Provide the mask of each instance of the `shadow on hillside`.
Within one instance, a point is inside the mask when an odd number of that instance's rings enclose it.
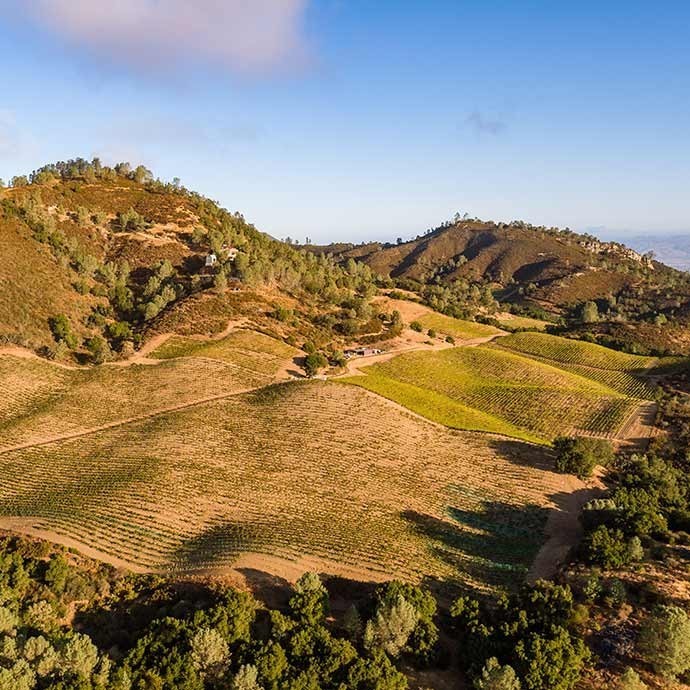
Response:
[[[582,508],[597,492],[585,487],[572,492],[558,492],[547,496],[554,507],[549,508],[533,504],[517,506],[501,502],[484,502],[475,510],[466,510],[451,506],[446,508],[447,520],[414,511],[405,511],[402,515],[419,535],[428,540],[430,551],[440,560],[453,569],[455,575],[445,580],[427,578],[424,583],[443,600],[449,601],[463,591],[477,590],[477,582],[514,589],[523,584],[530,568],[548,539],[545,529],[548,518],[555,512],[562,521],[553,537],[557,543],[552,542],[545,561],[541,563],[544,577],[549,577],[557,571],[558,566],[569,558],[571,550],[577,546],[582,532],[579,516]]]
[[[250,551],[255,542],[255,536],[250,527],[245,524],[228,523],[215,525],[190,538],[185,540],[175,552],[171,559],[182,571],[206,571],[221,566],[234,556],[243,551]]]
[[[523,582],[528,569],[545,539],[544,529],[549,510],[534,504],[529,504],[521,507],[500,502],[484,502],[478,509],[473,511],[452,507],[446,508],[447,520],[410,510],[403,512],[402,516],[416,532],[425,538],[433,555],[453,569],[454,576],[442,583],[431,580],[426,583],[442,597],[464,589],[475,589],[478,583],[514,588]]]
[[[293,584],[286,579],[273,573],[254,568],[237,568],[237,572],[244,578],[247,586],[256,598],[271,608],[285,609],[294,591]],[[370,600],[378,583],[374,582],[354,580],[325,573],[318,573],[322,580],[329,594],[329,608],[332,614],[343,614],[353,603],[359,607]]]
[[[545,471],[554,471],[554,455],[550,448],[543,446],[538,446],[521,441],[501,438],[491,438],[489,441],[489,447],[502,457],[516,465],[533,467]]]
[[[285,608],[293,591],[291,583],[286,579],[278,575],[255,568],[244,567],[235,569],[244,578],[247,586],[255,597],[271,608]]]
[[[304,356],[297,356],[292,359],[292,364],[297,368],[287,370],[288,374],[296,378],[306,378],[306,376],[303,369],[305,358]]]

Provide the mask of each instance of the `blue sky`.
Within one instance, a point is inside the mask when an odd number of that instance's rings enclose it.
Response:
[[[602,229],[600,233],[690,230],[690,4],[683,2],[516,2],[445,0],[211,0],[121,0],[119,4],[81,0],[34,0],[0,0],[0,85],[0,177],[6,179],[47,162],[78,156],[145,163],[164,180],[179,176],[185,185],[222,202],[275,236],[310,237],[316,241],[382,239],[414,235],[460,211],[495,220],[523,219],[539,224]]]

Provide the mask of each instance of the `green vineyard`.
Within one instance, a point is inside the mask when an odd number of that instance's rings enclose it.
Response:
[[[500,340],[496,345],[523,354],[532,355],[564,364],[573,365],[579,365],[606,370],[627,371],[644,371],[660,364],[659,358],[624,353],[595,344],[542,333],[516,333]]]
[[[576,365],[559,365],[520,355],[497,345],[487,345],[473,348],[461,347],[433,353],[425,352],[408,353],[364,369],[366,376],[349,377],[345,382],[368,388],[434,421],[456,428],[466,428],[501,433],[531,441],[547,442],[559,435],[572,434],[614,435],[641,403],[639,399],[653,392],[653,388],[624,371],[605,371],[592,376]],[[499,339],[500,344],[517,336]]]
[[[443,335],[448,335],[458,340],[470,340],[480,338],[487,338],[501,333],[501,331],[491,326],[471,321],[457,319],[433,312],[435,313],[428,313],[417,319],[424,329],[432,329]]]

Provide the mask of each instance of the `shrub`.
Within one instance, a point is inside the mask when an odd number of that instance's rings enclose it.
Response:
[[[391,656],[398,656],[406,644],[417,624],[419,616],[415,608],[402,595],[398,595],[397,600],[393,603],[387,603],[377,609],[374,618],[367,623],[364,634],[364,645],[368,650],[381,649]]]
[[[304,368],[307,375],[311,377],[316,375],[320,369],[328,366],[328,362],[324,355],[318,352],[313,352],[315,353],[308,354],[304,361]]]
[[[520,690],[521,685],[512,667],[508,665],[501,666],[496,658],[494,657],[488,659],[482,671],[482,676],[474,680],[474,687],[478,690]]]
[[[131,230],[138,230],[143,229],[146,225],[144,218],[132,208],[118,214],[118,223],[122,231]]]
[[[431,338],[435,338],[437,334],[435,330],[434,329],[430,329],[427,331],[427,335]]]
[[[216,629],[203,627],[195,632],[190,642],[192,665],[200,672],[203,677],[212,679],[219,678],[226,669],[230,658],[230,653],[228,644]]]
[[[585,582],[583,589],[583,594],[587,602],[594,603],[600,596],[602,592],[602,586],[600,578],[596,573],[592,573]]]
[[[616,690],[646,690],[647,686],[641,679],[639,675],[632,668],[628,667],[620,678],[616,687]]]
[[[420,322],[415,320],[410,323],[410,327],[413,331],[421,333],[423,331],[423,327],[421,323]]]
[[[318,575],[312,572],[305,572],[297,581],[295,585],[295,592],[289,602],[290,608],[296,619],[305,624],[314,625],[324,621],[328,608],[328,594]]]
[[[595,466],[600,465],[605,466],[611,462],[613,455],[611,444],[600,439],[564,437],[554,439],[553,446],[556,453],[555,468],[558,472],[572,474],[584,479],[590,477]]]
[[[109,349],[106,341],[100,336],[96,335],[88,339],[85,344],[91,355],[93,363],[98,364],[102,364],[107,358],[109,354]]]
[[[63,342],[67,345],[68,348],[73,349],[77,347],[77,337],[72,333],[70,324],[68,319],[64,314],[60,314],[49,319],[49,327],[54,338],[58,343]]]
[[[685,611],[674,605],[660,605],[643,622],[640,633],[640,651],[647,662],[654,668],[655,672],[666,677],[675,677],[690,669],[690,619]]]
[[[430,593],[417,586],[399,581],[392,581],[378,587],[375,594],[377,604],[376,611],[390,609],[398,604],[400,596],[415,609],[417,617],[417,622],[410,635],[403,651],[412,658],[417,666],[428,666],[438,659],[439,652],[438,641],[439,635],[434,619],[437,609],[436,601]]]
[[[580,548],[583,559],[587,562],[608,569],[620,568],[629,562],[628,545],[621,530],[601,525],[585,535]]]
[[[532,633],[519,641],[515,649],[516,655],[520,662],[519,670],[526,690],[570,690],[578,680],[585,662],[589,656],[589,652],[581,639],[576,639],[564,628],[554,628],[550,635],[544,636]]]
[[[613,579],[607,584],[604,597],[607,604],[613,607],[618,607],[624,603],[627,598],[627,590],[625,585],[620,579]]]
[[[219,293],[223,293],[227,289],[228,283],[227,278],[225,272],[221,270],[214,278],[214,286],[215,290]]]
[[[279,306],[272,312],[271,316],[277,320],[282,322],[286,322],[293,318],[293,310],[283,307]]]

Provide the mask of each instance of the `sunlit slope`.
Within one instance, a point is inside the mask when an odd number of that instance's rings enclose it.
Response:
[[[656,392],[656,386],[648,380],[648,375],[677,365],[680,359],[672,357],[650,357],[625,353],[591,343],[540,333],[517,333],[494,342],[494,347],[528,356],[598,382],[628,396],[646,399],[654,399]]]
[[[549,441],[557,435],[575,433],[613,434],[638,405],[638,401],[598,382],[533,359],[488,346],[452,348],[438,352],[411,352],[364,369],[366,375],[347,378],[346,382],[373,390],[437,422],[458,428],[471,428],[501,433],[529,440]],[[467,412],[466,421],[458,413],[455,417],[447,410],[472,408],[473,415]]]
[[[285,362],[289,362],[299,354],[298,350],[276,339],[255,331],[242,329],[235,332],[219,340],[202,340],[180,336],[172,336],[150,354],[151,358],[164,360],[185,357],[201,357],[215,359],[259,371],[263,374],[275,374]]]
[[[420,324],[426,329],[432,329],[436,331],[440,334],[447,335],[459,340],[473,340],[473,339],[490,337],[501,333],[500,330],[491,326],[475,322],[458,319],[434,312],[430,312],[417,319]]]
[[[151,364],[140,363],[83,368],[66,368],[44,361],[0,354],[0,383],[6,392],[0,404],[0,449],[28,443],[42,442],[57,437],[76,434],[191,404],[211,398],[225,396],[272,384],[277,378],[286,377],[297,350],[263,334],[242,330],[218,341],[201,341],[177,338],[161,346],[155,355],[164,355],[183,346],[189,356],[166,360]]]
[[[246,393],[58,442],[3,453],[0,457],[0,510],[4,516],[30,518],[29,524],[78,541],[113,557],[151,569],[186,571],[233,565],[241,554],[252,553],[289,562],[306,561],[310,568],[365,578],[397,576],[416,580],[437,576],[476,587],[518,583],[543,540],[544,507],[558,490],[560,478],[546,469],[548,462],[535,447],[436,427],[356,387],[320,382],[294,382]]]

